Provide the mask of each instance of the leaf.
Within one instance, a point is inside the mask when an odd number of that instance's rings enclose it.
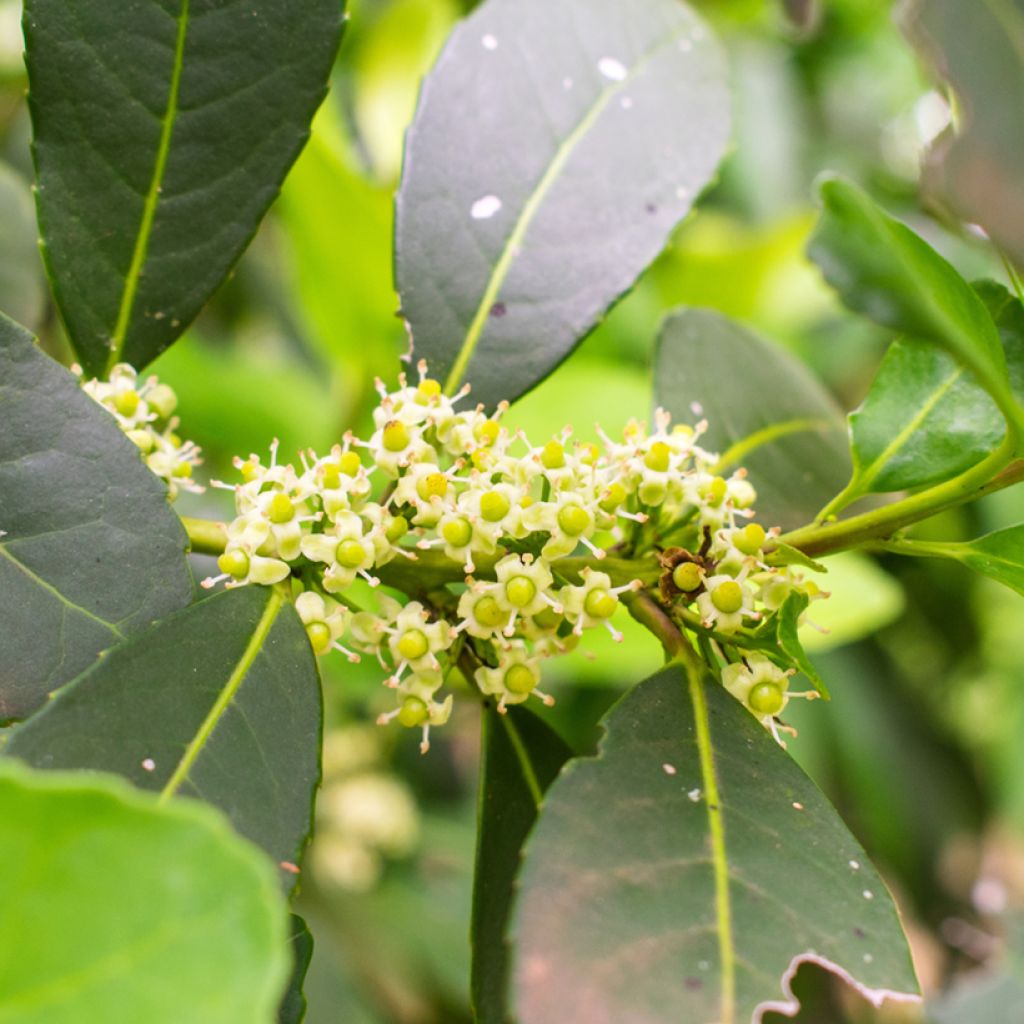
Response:
[[[938,344],[974,374],[979,384],[995,399],[1005,417],[1020,429],[1024,416],[1010,389],[1005,358],[998,332],[981,300],[955,269],[915,233],[881,209],[865,192],[845,179],[835,178],[822,184],[823,213],[809,244],[809,254],[849,308],[912,339]]]
[[[707,450],[719,452],[728,468],[745,467],[759,496],[755,508],[762,524],[790,530],[809,522],[819,510],[848,481],[850,461],[841,408],[798,359],[713,310],[690,309],[674,313],[665,321],[659,338],[655,369],[655,400],[679,422],[691,423],[706,416],[709,429],[700,442]]]
[[[801,961],[813,961],[851,976],[876,1003],[886,996],[914,1000],[917,985],[892,898],[862,851],[823,796],[749,713],[719,686],[692,680],[675,664],[641,684],[609,712],[599,756],[573,761],[549,790],[541,816],[527,844],[513,926],[515,1003],[520,1024],[590,1024],[634,1020],[650,1024],[746,1024],[760,1010],[782,1007],[785,980]]]
[[[37,203],[46,263],[61,314],[78,357],[89,373],[99,375],[121,359],[141,368],[175,341],[244,250],[305,140],[312,115],[324,97],[344,18],[341,0],[307,0],[301,12],[273,0],[224,5],[203,0],[148,0],[112,7],[101,0],[26,0],[24,23],[38,188]]]
[[[512,707],[504,716],[488,706],[483,713],[482,746],[483,770],[481,774],[471,936],[473,952],[471,994],[476,1024],[503,1024],[509,1019],[507,1001],[509,951],[504,941],[512,901],[514,879],[519,866],[522,845],[535,821],[545,791],[573,752],[547,724],[524,708]]]
[[[997,406],[963,365],[959,365],[949,354],[925,342],[899,339],[890,346],[864,403],[850,416],[851,440],[855,468],[851,491],[857,494],[894,491],[942,482],[970,468],[996,449],[1006,433],[1004,419]],[[1018,401],[1024,396],[1024,307],[1000,284],[984,280],[973,287],[996,325],[1004,350],[1011,387]]]
[[[8,762],[0,766],[0,868],[6,881],[0,943],[0,1019],[11,1024],[137,1024],[179,1024],[184,1018],[195,1024],[270,1024],[287,975],[284,908],[265,858],[231,831],[221,816],[195,804],[164,806],[110,778],[47,774],[38,776]]]
[[[777,641],[781,650],[796,668],[801,672],[824,699],[830,699],[829,690],[805,652],[798,630],[801,617],[808,608],[809,600],[806,594],[798,591],[792,591],[779,609],[776,619]]]
[[[317,671],[307,636],[293,608],[274,590],[253,586],[218,594],[166,619],[112,651],[53,700],[40,713],[15,730],[3,752],[37,768],[101,770],[119,774],[141,788],[158,792],[164,801],[176,795],[195,796],[222,809],[240,833],[263,847],[282,868],[282,880],[290,889],[311,827],[313,799],[320,775],[321,696]]]
[[[166,487],[144,465],[135,446],[122,433],[112,416],[82,392],[74,378],[35,347],[29,334],[0,315],[0,532],[0,720],[25,716],[42,704],[50,693],[86,669],[101,651],[147,627],[152,621],[187,604],[193,595],[191,578],[184,552],[188,542],[184,529],[167,504]]]
[[[28,184],[6,164],[0,163],[0,311],[17,321],[34,329],[38,327],[43,316],[45,304],[45,292],[36,241],[35,220],[31,195]]]
[[[910,553],[929,554],[956,558],[977,572],[987,576],[1024,595],[1024,524],[993,532],[970,542],[942,544],[930,544],[923,542],[907,542]]]
[[[396,206],[396,281],[416,349],[450,393],[468,379],[475,399],[491,406],[524,393],[555,369],[655,257],[711,177],[724,152],[730,124],[724,57],[701,20],[678,0],[488,0],[458,26],[424,85],[417,114],[408,134],[404,171]]]
[[[303,918],[295,914],[290,915],[290,942],[293,964],[288,986],[278,1012],[278,1024],[301,1024],[305,1017],[307,1006],[307,1001],[303,991],[303,987],[314,949],[313,937]]]
[[[966,5],[956,0],[914,0],[903,7],[901,20],[905,33],[940,78],[950,83],[958,95],[959,131],[942,136],[929,154],[924,171],[925,191],[950,206],[963,220],[981,225],[1020,265],[1024,264],[1024,114],[1018,99],[1024,90],[1024,4],[1019,0],[984,0]]]

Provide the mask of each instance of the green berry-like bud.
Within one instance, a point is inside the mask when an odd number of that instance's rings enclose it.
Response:
[[[435,379],[426,378],[420,382],[417,388],[417,394],[420,399],[424,401],[429,401],[440,396],[442,389],[441,384]]]
[[[743,606],[743,591],[741,585],[733,580],[729,580],[718,585],[711,593],[711,600],[716,609],[724,614],[733,614],[741,610]]]
[[[337,489],[340,485],[340,481],[341,471],[338,465],[331,463],[327,463],[322,468],[322,484],[324,488],[330,490]]]
[[[335,555],[337,563],[346,568],[355,569],[361,566],[366,558],[366,553],[362,545],[356,541],[349,539],[339,543]]]
[[[519,608],[527,606],[535,599],[537,591],[535,583],[529,578],[525,576],[516,576],[507,581],[505,588],[506,597],[511,604]]]
[[[405,424],[396,420],[388,423],[383,430],[382,439],[384,448],[393,453],[402,452],[409,444],[411,439],[409,431]]]
[[[416,485],[417,493],[422,500],[427,501],[435,497],[444,497],[448,487],[448,479],[443,473],[437,472],[428,475],[420,479]]]
[[[625,501],[627,497],[627,493],[622,484],[615,482],[607,490],[604,496],[599,503],[601,510],[608,514],[610,514],[617,510]]]
[[[784,706],[785,702],[783,690],[777,683],[766,681],[754,686],[748,694],[747,701],[750,708],[758,714],[774,716],[780,712]]]
[[[719,476],[714,476],[704,491],[710,505],[716,507],[722,503],[728,492],[728,485],[725,479]]]
[[[645,456],[644,461],[645,466],[650,469],[657,472],[666,472],[670,467],[671,450],[668,445],[663,442],[655,442],[650,448]]]
[[[172,471],[172,476],[179,479],[186,479],[191,478],[193,472],[193,468],[191,464],[187,462],[179,462],[174,467]]]
[[[405,698],[401,706],[398,716],[399,723],[408,728],[413,728],[423,725],[429,717],[429,711],[425,702],[418,698],[410,696]]]
[[[129,417],[133,416],[138,409],[140,398],[137,392],[133,389],[117,392],[114,398],[114,404],[117,412],[124,416]]]
[[[480,501],[480,508],[482,517],[489,522],[497,522],[504,518],[510,510],[510,501],[500,492],[492,491],[482,495]]]
[[[152,435],[150,431],[146,429],[137,429],[128,431],[126,435],[140,450],[144,454],[148,454],[154,449],[154,443]]]
[[[504,678],[505,687],[512,693],[519,695],[530,693],[535,688],[537,681],[534,674],[527,666],[520,664],[514,664],[506,672]]]
[[[177,406],[177,397],[173,389],[165,384],[158,384],[147,392],[146,397],[147,404],[161,419],[166,420],[172,415]]]
[[[558,525],[563,532],[569,536],[575,537],[583,533],[590,524],[590,517],[584,508],[577,504],[567,504],[558,513],[557,519]]]
[[[396,647],[402,658],[411,661],[422,657],[429,651],[429,644],[426,636],[421,630],[411,629],[405,631],[399,639]]]
[[[755,555],[763,546],[767,538],[765,530],[758,523],[750,523],[735,535],[733,539],[734,546],[745,555]]]
[[[462,548],[469,544],[472,538],[472,526],[465,517],[447,521],[442,528],[442,534],[445,541],[454,548]]]
[[[257,468],[255,463],[251,460],[246,460],[240,464],[238,468],[244,482],[249,483],[256,479],[257,473]]]
[[[282,492],[278,492],[272,497],[268,510],[268,516],[271,522],[277,524],[281,524],[289,522],[294,518],[295,512],[294,505],[289,496]]]
[[[557,628],[563,620],[563,616],[557,612],[551,606],[546,606],[531,618],[537,627],[546,630],[553,630]]]
[[[493,596],[485,595],[477,601],[473,607],[473,614],[478,623],[486,627],[495,628],[504,624],[508,617]]]
[[[565,450],[562,444],[552,439],[545,445],[541,453],[541,463],[547,469],[554,469],[563,468],[565,464]]]
[[[584,602],[584,610],[591,618],[606,619],[612,616],[616,610],[619,602],[615,595],[602,588],[595,588],[588,593]]]
[[[474,438],[480,443],[487,445],[492,445],[498,438],[500,431],[500,426],[495,420],[488,419],[474,427]]]
[[[681,591],[689,593],[699,588],[703,578],[703,573],[700,567],[694,562],[682,562],[674,568],[672,576],[673,583]]]
[[[404,517],[396,516],[385,520],[385,537],[390,543],[395,544],[407,534],[409,529],[409,523]]]
[[[236,579],[244,578],[249,573],[250,562],[249,558],[244,551],[236,549],[227,551],[220,555],[217,560],[217,564],[221,572],[226,573]]]
[[[314,652],[318,655],[322,655],[326,653],[331,649],[332,639],[329,627],[324,622],[312,622],[307,624],[305,628]]]
[[[354,477],[358,474],[362,464],[359,455],[355,452],[350,450],[342,453],[339,462],[341,472],[348,476]]]

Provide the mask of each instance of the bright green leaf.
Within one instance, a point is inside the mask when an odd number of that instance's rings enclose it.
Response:
[[[6,164],[0,164],[0,312],[32,329],[37,329],[42,318],[45,304],[44,278],[38,255],[33,205],[28,183]]]
[[[1024,107],[1019,100],[1024,93],[1024,4],[1019,0],[979,0],[970,4],[959,0],[911,0],[900,10],[907,35],[940,77],[949,82],[958,94],[959,131],[941,137],[930,153],[924,172],[925,190],[948,205],[965,221],[979,224],[1024,267]]]
[[[521,395],[554,369],[657,255],[721,160],[728,132],[729,106],[724,59],[704,24],[679,0],[487,0],[454,31],[439,61],[425,81],[417,114],[409,132],[403,177],[397,201],[396,280],[416,350],[451,393],[466,379],[473,385],[473,398],[489,405]]]
[[[300,11],[274,0],[222,5],[202,0],[149,0],[112,6],[99,0],[26,0],[24,21],[38,185],[37,203],[47,265],[60,311],[80,361],[95,376],[122,359],[142,368],[180,335],[247,245],[306,138],[313,113],[323,98],[344,19],[342,0],[307,0]]]
[[[88,769],[114,772],[166,799],[178,794],[199,798],[223,809],[239,832],[265,848],[282,868],[282,881],[290,887],[311,827],[313,798],[320,774],[321,695],[315,661],[306,634],[293,608],[271,589],[251,586],[219,594],[166,619],[111,652],[14,733],[3,753],[45,769]]]
[[[471,939],[473,951],[471,994],[477,1024],[505,1024],[507,1018],[508,950],[504,938],[512,901],[514,879],[519,866],[522,845],[537,816],[543,794],[573,752],[552,729],[525,708],[513,707],[503,716],[491,707],[484,710],[482,737],[482,765]]]
[[[706,417],[709,429],[700,442],[704,448],[720,453],[730,470],[745,466],[758,493],[757,516],[766,527],[779,526],[786,530],[805,525],[848,480],[850,462],[841,409],[825,389],[795,357],[725,317],[711,310],[691,309],[675,313],[666,320],[658,344],[655,368],[655,400],[679,422],[692,423]]]
[[[824,210],[809,245],[809,254],[848,307],[910,338],[939,345],[973,373],[980,384],[995,400],[1005,416],[1020,427],[1024,417],[1011,392],[1000,336],[982,301],[952,266],[915,233],[881,209],[866,193],[850,182],[839,178],[826,181],[821,188]]]
[[[808,607],[809,601],[805,593],[793,591],[786,599],[778,612],[776,621],[777,637],[779,647],[792,663],[811,683],[814,687],[825,699],[829,699],[829,692],[827,687],[805,652],[798,630],[800,619]]]
[[[8,762],[0,767],[0,871],[5,879],[3,923],[0,927],[0,1020],[7,1024],[174,1024],[272,1024],[287,974],[285,910],[267,860],[229,829],[221,816],[192,803],[164,806],[112,779],[49,774],[35,775]]]
[[[519,1024],[550,1024],[636,1019],[653,1024],[747,1024],[759,1009],[786,1006],[785,981],[801,960],[811,960],[843,970],[877,1001],[887,993],[913,999],[917,986],[896,909],[883,883],[833,809],[761,725],[718,685],[705,685],[674,665],[643,683],[610,711],[599,756],[571,762],[551,788],[526,850],[514,920],[514,995]]]
[[[957,363],[952,356],[928,343],[912,340],[898,340],[890,346],[863,406],[850,415],[851,439],[855,469],[852,490],[859,494],[894,491],[942,482],[970,468],[997,448],[1005,435],[1005,422],[997,406],[965,367]],[[989,311],[1002,340],[1012,390],[1019,399],[1024,396],[1024,307],[1002,286],[989,280],[975,285],[976,292]]]
[[[191,601],[193,585],[185,556],[187,538],[180,522],[167,505],[166,488],[144,465],[135,446],[122,433],[112,416],[83,392],[73,377],[35,347],[31,337],[13,322],[0,317],[0,615],[0,720],[23,717],[44,702],[48,694],[88,668],[102,651]]]

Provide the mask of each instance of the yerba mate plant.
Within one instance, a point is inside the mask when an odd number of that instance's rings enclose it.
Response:
[[[618,433],[584,422],[542,437],[510,424],[516,401],[559,367],[662,250],[715,175],[730,138],[726,60],[708,25],[679,0],[486,0],[458,24],[421,88],[395,204],[395,290],[410,349],[377,388],[368,429],[342,429],[329,447],[238,451],[226,480],[210,476],[170,388],[146,368],[184,332],[244,251],[303,145],[325,92],[344,23],[338,0],[234,5],[208,0],[147,0],[127,5],[27,0],[24,19],[40,246],[71,354],[65,369],[12,320],[0,319],[0,714],[4,721],[0,846],[10,926],[0,928],[0,1019],[15,1021],[301,1021],[312,938],[288,903],[300,893],[323,754],[320,662],[379,664],[379,692],[361,710],[386,730],[412,730],[426,765],[455,710],[480,717],[479,811],[471,935],[473,1015],[481,1024],[746,1023],[799,1012],[791,982],[804,962],[834,973],[870,1004],[919,1009],[920,993],[895,902],[864,850],[787,751],[789,702],[830,697],[802,642],[829,593],[829,556],[851,549],[953,559],[1024,594],[1024,525],[957,544],[915,536],[914,526],[1024,478],[1024,306],[1002,283],[965,281],[948,261],[846,178],[827,177],[809,254],[844,304],[894,336],[869,394],[850,418],[795,357],[711,309],[677,309],[660,328],[650,402]],[[664,647],[665,668],[630,687],[604,717],[598,751],[579,757],[545,716],[560,694],[550,669],[602,631],[620,642],[629,615]],[[230,490],[234,509],[223,522],[174,511],[204,489]]]

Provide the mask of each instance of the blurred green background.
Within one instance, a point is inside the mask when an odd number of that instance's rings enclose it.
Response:
[[[879,0],[827,0],[810,26],[797,27],[782,12],[815,5],[764,0],[707,0],[697,4],[717,27],[732,59],[736,121],[733,149],[717,183],[639,284],[559,372],[511,410],[510,420],[540,438],[572,420],[582,436],[598,418],[609,431],[650,412],[650,354],[664,312],[681,304],[708,305],[736,317],[803,357],[849,409],[861,401],[889,337],[841,309],[802,251],[815,216],[813,180],[825,169],[849,173],[938,247],[968,277],[1003,275],[983,242],[945,229],[918,205],[921,152],[948,121],[949,111]],[[923,985],[934,993],[961,975],[1002,962],[1007,924],[1024,903],[1024,600],[956,565],[843,555],[827,581],[835,596],[815,617],[832,631],[809,639],[835,700],[792,709],[800,734],[789,748],[832,799],[885,873],[902,906]],[[451,0],[350,0],[351,22],[314,135],[246,256],[189,333],[152,368],[179,392],[183,434],[203,445],[209,476],[226,474],[233,454],[261,451],[277,436],[284,452],[329,447],[345,429],[364,426],[374,401],[373,376],[393,378],[406,342],[391,281],[392,198],[419,83],[454,21],[473,4]],[[472,707],[461,709],[424,759],[409,734],[372,727],[381,689],[374,665],[324,664],[329,721],[318,835],[306,866],[300,903],[318,942],[307,986],[310,1024],[422,1024],[467,1021],[469,885],[473,858],[477,723]],[[0,308],[37,332],[50,353],[68,359],[39,265],[30,192],[31,163],[17,0],[0,0]],[[594,642],[594,661],[578,654],[552,667],[556,725],[582,752],[597,741],[592,723],[617,696],[659,664],[658,646],[626,621],[627,643]],[[927,529],[943,539],[962,539],[1024,519],[1021,498],[1012,490],[933,522]],[[227,515],[222,491],[183,499],[182,512],[215,517]],[[852,1020],[879,1020],[855,1000],[843,1011]]]

